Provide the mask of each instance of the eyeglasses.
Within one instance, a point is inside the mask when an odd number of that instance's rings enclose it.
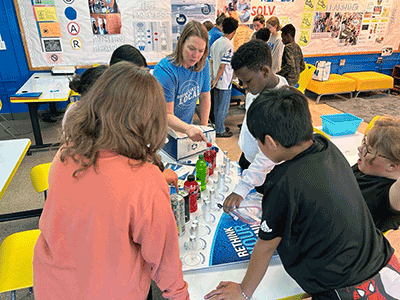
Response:
[[[361,148],[362,146],[361,155],[361,156],[365,157],[368,154],[374,155],[374,153],[372,153],[372,152],[368,150],[368,146],[365,139],[365,135],[362,141]],[[392,159],[386,156],[381,155],[377,154],[376,156],[379,156],[387,159],[392,160]]]

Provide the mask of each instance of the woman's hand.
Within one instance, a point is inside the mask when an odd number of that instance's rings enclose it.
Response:
[[[185,132],[185,133],[192,141],[197,142],[202,142],[200,141],[208,142],[202,130],[196,127],[197,126],[190,125],[190,126]]]
[[[168,184],[173,184],[176,188],[177,193],[179,190],[178,181],[178,177],[176,173],[173,170],[169,169],[165,169],[163,173],[164,176]]]

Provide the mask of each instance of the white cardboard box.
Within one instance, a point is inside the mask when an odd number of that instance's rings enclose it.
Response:
[[[194,142],[185,134],[177,132],[169,128],[168,135],[168,142],[164,145],[162,149],[170,156],[175,160],[179,160],[193,155],[205,151],[207,147],[205,142]],[[206,126],[196,126],[201,129],[202,129],[208,141],[214,144],[215,143],[216,135],[214,128]]]

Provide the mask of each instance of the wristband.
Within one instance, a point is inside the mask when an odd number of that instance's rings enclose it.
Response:
[[[240,285],[239,285],[242,293],[242,297],[243,295],[244,299],[249,300],[252,298],[250,297],[248,297],[243,291]]]

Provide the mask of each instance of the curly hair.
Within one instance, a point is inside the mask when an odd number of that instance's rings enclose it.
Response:
[[[231,60],[231,65],[234,70],[237,70],[243,67],[246,67],[251,70],[258,71],[262,66],[266,66],[271,67],[272,61],[271,53],[271,49],[268,44],[261,40],[252,40],[240,46],[234,54]]]
[[[70,159],[80,166],[72,175],[76,178],[91,166],[96,170],[99,151],[108,150],[136,161],[131,163],[133,167],[149,161],[153,163],[163,170],[163,165],[159,156],[156,152],[164,145],[167,131],[167,117],[163,90],[156,78],[145,69],[140,68],[129,62],[120,62],[110,67],[99,79],[79,103],[79,109],[75,109],[67,114],[63,133],[61,139],[61,161],[65,162]]]

